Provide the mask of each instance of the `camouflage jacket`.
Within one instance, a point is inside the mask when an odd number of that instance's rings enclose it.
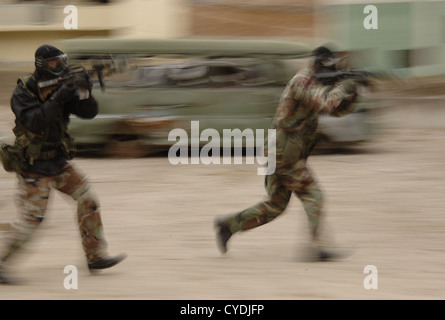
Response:
[[[317,128],[319,115],[323,114],[327,114],[338,117],[345,115],[353,111],[353,103],[357,97],[355,84],[353,80],[345,80],[338,83],[334,86],[324,86],[319,84],[311,78],[311,69],[304,69],[299,72],[289,81],[282,95],[274,118],[272,124],[272,128],[276,129],[276,151],[277,169],[285,170],[293,166],[300,160],[305,160],[309,155],[317,140]]]

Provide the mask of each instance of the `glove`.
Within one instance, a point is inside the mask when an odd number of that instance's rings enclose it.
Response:
[[[87,70],[83,67],[83,72],[81,72],[77,73],[75,81],[79,89],[87,90],[90,94],[93,88],[93,82],[91,77]]]
[[[62,103],[72,99],[76,93],[76,89],[74,85],[70,84],[64,84],[58,88],[54,93],[50,99],[58,103]]]
[[[348,80],[341,81],[339,84],[339,85],[343,90],[346,94],[355,95],[357,92],[357,88],[356,81],[352,79],[346,79]]]

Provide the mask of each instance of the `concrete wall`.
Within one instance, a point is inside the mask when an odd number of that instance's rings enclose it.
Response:
[[[110,35],[122,37],[172,38],[185,36],[189,34],[189,11],[188,0],[130,0],[114,1],[108,4],[99,4],[95,2],[83,1],[70,1],[69,4],[77,7],[78,29],[66,30],[65,19],[73,15],[72,11],[63,12],[68,2],[53,1],[43,2],[36,1],[22,2],[1,0],[0,5],[0,54],[0,62],[21,61],[27,61],[33,58],[33,54],[37,46],[44,43],[53,43],[58,40],[83,36],[105,36]]]
[[[444,31],[445,1],[365,1],[343,1],[319,1],[317,6],[316,35],[335,40],[343,49],[356,51],[358,55],[357,60],[364,66],[375,67],[379,69],[388,70],[402,76],[427,76],[431,75],[440,76],[445,75],[445,58]],[[378,16],[378,29],[366,29],[363,24],[368,14],[363,11],[368,4],[372,4],[377,8]]]
[[[314,13],[311,1],[303,1],[217,1],[213,2],[197,1],[192,5],[192,19],[191,23],[192,34],[196,36],[206,36],[259,37],[302,38],[311,39],[314,35]]]

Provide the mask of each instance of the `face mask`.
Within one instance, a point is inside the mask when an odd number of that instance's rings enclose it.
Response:
[[[47,59],[45,62],[46,67],[49,71],[55,75],[61,75],[68,67],[68,61],[67,56],[68,55],[64,54],[53,58]]]

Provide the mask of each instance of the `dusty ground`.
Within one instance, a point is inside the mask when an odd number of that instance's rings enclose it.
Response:
[[[105,229],[111,253],[127,252],[129,256],[122,264],[96,275],[90,275],[83,259],[75,218],[75,203],[60,194],[54,193],[47,211],[47,217],[33,241],[15,263],[15,275],[25,281],[20,286],[0,286],[0,299],[161,299],[165,300],[188,299],[282,299],[286,300],[319,299],[445,299],[445,225],[443,188],[445,179],[445,131],[437,119],[442,113],[435,117],[437,125],[430,129],[426,120],[423,125],[413,126],[409,121],[400,123],[400,111],[386,113],[380,133],[375,140],[356,151],[314,156],[309,161],[325,191],[329,226],[339,246],[353,249],[354,254],[344,261],[325,263],[304,262],[300,260],[308,238],[307,223],[300,202],[294,197],[284,214],[273,222],[260,228],[234,236],[228,254],[222,257],[216,249],[213,226],[215,216],[235,212],[264,199],[263,177],[256,175],[257,165],[171,165],[166,157],[130,159],[77,158],[74,163],[87,174],[100,199]],[[16,214],[13,198],[16,192],[16,181],[13,175],[0,170],[0,223],[10,222]],[[64,289],[64,267],[71,264],[78,268],[78,290]],[[368,265],[376,266],[378,273],[378,289],[364,289],[364,268]],[[12,116],[4,103],[0,109],[0,137],[10,135]],[[0,231],[0,240],[6,236],[6,231]]]

